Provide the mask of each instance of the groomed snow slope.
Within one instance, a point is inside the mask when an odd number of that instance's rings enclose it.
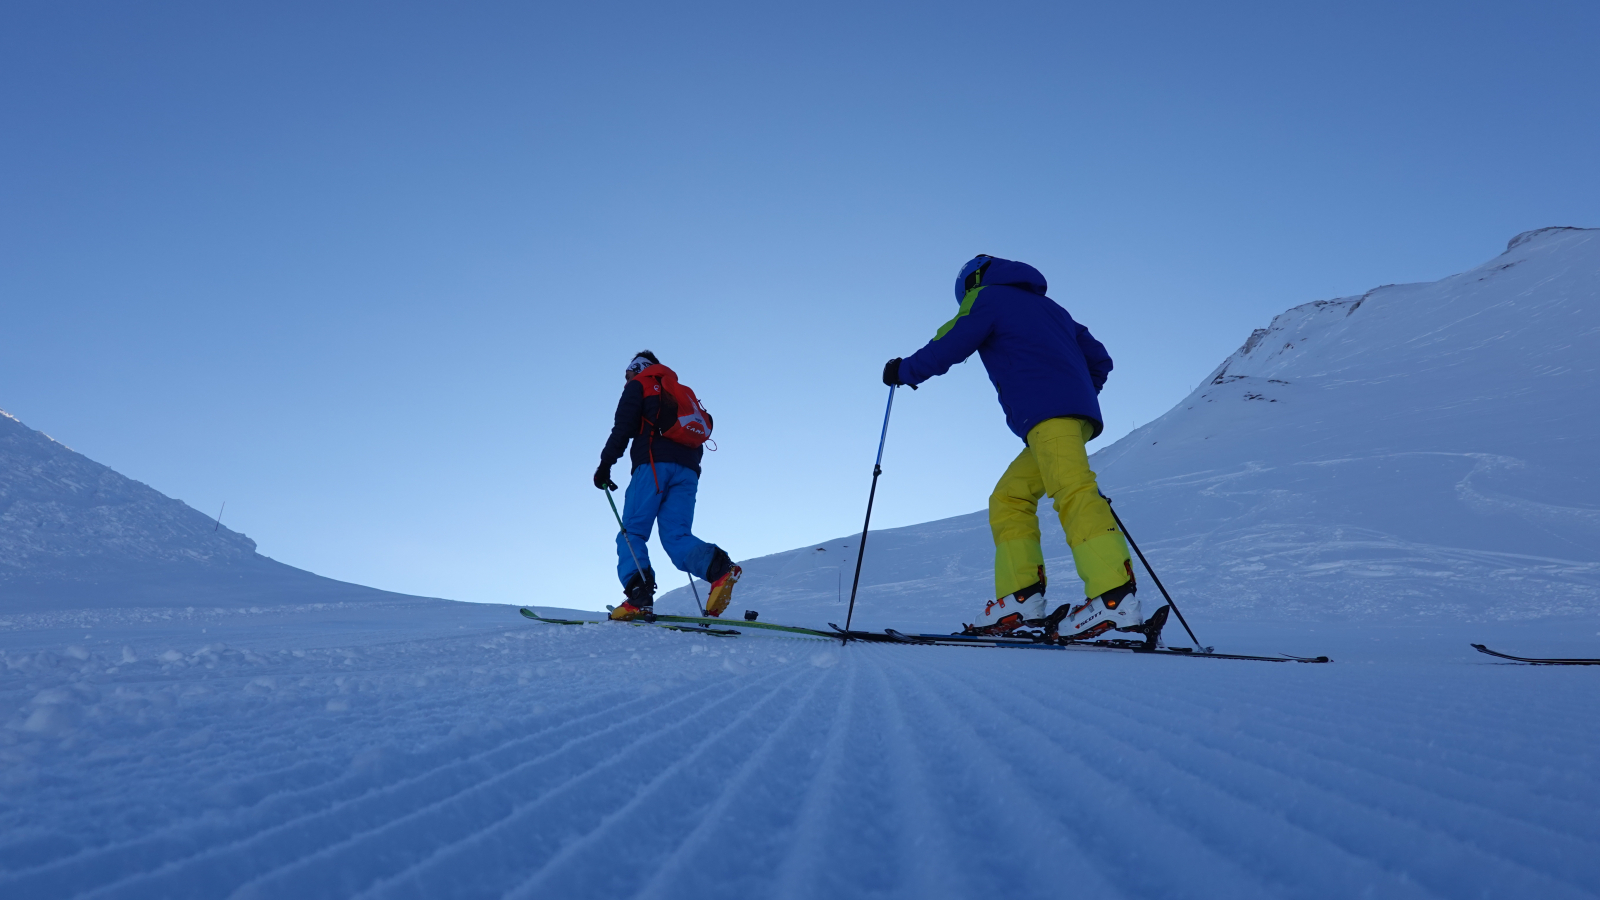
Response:
[[[0,606],[0,897],[78,898],[881,897],[1571,898],[1600,896],[1599,668],[1539,668],[1497,662],[1468,648],[1469,640],[1528,655],[1600,656],[1590,511],[1599,508],[1585,465],[1594,390],[1596,232],[1536,233],[1477,273],[1290,312],[1216,371],[1185,405],[1096,457],[1108,489],[1208,640],[1231,652],[1333,656],[1327,666],[1065,651],[859,645],[757,632],[722,638],[625,625],[556,626],[527,621],[510,608],[367,595],[363,602],[306,602],[280,590],[271,604]],[[947,628],[988,591],[990,549],[981,514],[873,535],[858,624]],[[834,595],[850,571],[852,537],[749,563],[735,603],[805,625],[840,618]],[[203,581],[219,570],[205,560],[176,561]],[[1069,571],[1058,533],[1047,551],[1058,574]]]
[[[1191,617],[1209,621],[1509,619],[1600,615],[1600,416],[1600,229],[1551,228],[1517,236],[1502,255],[1471,271],[1428,284],[1385,286],[1354,297],[1298,305],[1256,332],[1181,404],[1091,458],[1104,490]],[[870,627],[953,628],[992,596],[992,545],[983,511],[969,515],[871,535],[855,622]],[[749,562],[736,601],[776,618],[842,622],[857,538],[851,535]],[[1046,519],[1045,557],[1060,591],[1079,589],[1059,526]],[[895,444],[891,426],[884,478],[893,478],[896,456],[929,451]],[[904,402],[938,403],[937,381]],[[676,609],[694,606],[686,590],[662,598]],[[995,460],[996,478],[1009,460]]]
[[[224,611],[143,619],[101,610],[33,617],[0,627],[0,896],[38,898],[659,897],[663,898],[1222,897],[1232,898],[1591,897],[1600,891],[1600,772],[1595,753],[1596,671],[1500,665],[1465,648],[1467,634],[1417,626],[1374,635],[1344,626],[1232,636],[1239,649],[1325,650],[1338,660],[1322,666],[1072,652],[858,645],[756,634],[722,639],[614,624],[565,627],[526,622],[512,608],[462,604],[405,613],[369,604],[340,610]],[[1536,636],[1513,629],[1501,638],[1519,644]]]

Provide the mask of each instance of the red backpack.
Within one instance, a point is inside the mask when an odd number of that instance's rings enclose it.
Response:
[[[710,438],[712,426],[706,411],[692,390],[678,381],[676,374],[669,368],[659,363],[644,369],[632,379],[640,383],[646,399],[653,396],[660,398],[659,410],[654,419],[648,417],[642,418],[641,431],[653,426],[665,438],[692,447],[699,447]]]

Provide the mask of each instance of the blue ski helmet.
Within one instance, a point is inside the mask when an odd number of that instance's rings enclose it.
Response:
[[[960,271],[955,282],[955,297],[958,304],[964,300],[966,292],[982,283],[983,275],[988,266],[995,258],[985,254],[979,254],[965,264]]]

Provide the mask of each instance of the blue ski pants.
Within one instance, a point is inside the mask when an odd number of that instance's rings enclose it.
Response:
[[[693,470],[674,463],[656,462],[653,478],[644,466],[635,471],[626,490],[622,517],[625,530],[617,536],[619,579],[625,587],[639,567],[650,568],[646,545],[654,524],[660,523],[662,545],[675,567],[696,577],[705,578],[717,548],[691,534],[699,477]]]

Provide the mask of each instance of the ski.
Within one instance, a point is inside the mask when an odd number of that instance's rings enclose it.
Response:
[[[689,623],[709,626],[714,625],[734,625],[740,628],[753,628],[792,633],[831,639],[835,639],[837,635],[809,628],[746,620],[742,621],[708,617],[697,617],[657,614],[657,621],[681,623]]]
[[[1482,653],[1507,660],[1536,665],[1600,665],[1600,659],[1566,658],[1528,658],[1509,655],[1488,649],[1485,645],[1473,643],[1472,647]]]
[[[619,624],[656,627],[680,632],[721,636],[738,636],[741,632],[730,629],[720,629],[646,621],[637,619],[625,621]],[[523,607],[520,611],[524,617],[549,624],[574,625],[606,624],[611,620],[582,620],[549,618],[541,616]]]
[[[890,643],[905,643],[907,642],[886,633],[851,630],[847,630],[830,621],[829,625],[836,632],[832,637],[848,641],[853,640],[865,642]]]
[[[1119,652],[1168,656],[1278,662],[1327,663],[1332,661],[1327,656],[1303,657],[1284,654],[1277,656],[1263,656],[1209,652],[1197,652],[1190,648],[1147,648],[1142,641],[1120,640],[1113,642],[1069,642],[1064,644],[998,636],[985,636],[930,634],[909,634],[886,628],[884,634],[852,631],[848,633],[848,639],[932,646],[970,646],[995,648]],[[847,634],[839,629],[841,637]]]
[[[1191,648],[1145,648],[1141,646],[1119,646],[1093,642],[1076,642],[1064,644],[1041,643],[1025,645],[1036,649],[1052,649],[1068,651],[1120,652],[1145,655],[1274,662],[1327,663],[1333,661],[1327,656],[1303,657],[1281,654],[1277,656],[1265,656],[1211,652],[1197,652]],[[996,644],[997,647],[1015,647],[1023,645],[1007,644]]]
[[[1277,662],[1325,663],[1332,661],[1327,656],[1303,657],[1284,654],[1275,657],[1195,651],[1189,648],[1147,648],[1143,641],[1086,642],[1052,643],[1025,638],[947,634],[905,633],[890,628],[880,632],[846,630],[830,622],[833,633],[799,627],[756,622],[738,622],[740,628],[758,628],[832,639],[927,646],[959,646],[1022,649],[1118,652],[1168,656]],[[732,624],[713,618],[663,615],[654,622],[634,620],[624,624],[654,626],[683,632],[724,636],[740,635],[738,630],[710,628],[711,623]],[[551,624],[572,625],[601,624],[601,621],[546,618],[524,608],[520,612],[528,618]],[[1527,660],[1515,657],[1505,657],[1522,662],[1561,664],[1600,664],[1600,660],[1587,661]],[[1487,654],[1504,656],[1484,649]]]
[[[886,633],[902,642],[915,643],[940,642],[954,644],[974,644],[987,645],[999,643],[1012,644],[1032,644],[1038,641],[1028,637],[1019,637],[954,634],[945,635],[920,633],[916,634],[908,634],[892,629],[885,629]]]

